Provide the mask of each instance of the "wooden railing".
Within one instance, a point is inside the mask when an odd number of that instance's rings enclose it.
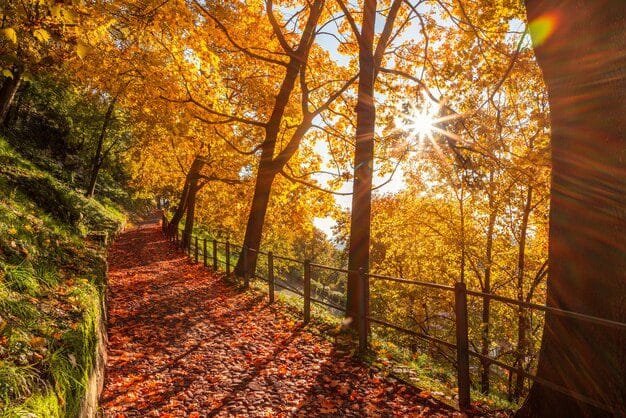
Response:
[[[457,282],[452,286],[429,282],[417,281],[359,271],[359,277],[363,284],[362,288],[364,293],[360,299],[359,316],[356,320],[359,337],[359,350],[364,353],[368,348],[371,335],[371,323],[380,326],[454,350],[456,354],[456,368],[458,387],[458,400],[460,409],[469,409],[471,404],[470,357],[474,357],[480,360],[531,380],[578,400],[614,414],[619,413],[617,406],[604,404],[592,398],[549,381],[526,371],[521,367],[515,367],[470,349],[469,342],[468,311],[468,296],[498,301],[509,305],[548,313],[626,332],[626,323],[614,321],[543,305],[513,299],[490,293],[486,293],[467,289],[465,283]],[[406,285],[423,287],[453,294],[454,304],[455,343],[453,343],[423,332],[412,330],[369,315],[370,281],[387,281]],[[212,270],[219,271],[219,263],[223,264],[226,275],[231,275],[231,257],[233,248],[240,248],[238,254],[245,259],[251,251],[267,257],[267,278],[247,271],[243,278],[245,287],[249,286],[251,276],[267,283],[270,304],[274,302],[276,287],[287,290],[303,298],[303,308],[304,324],[309,323],[311,318],[311,302],[330,308],[340,312],[345,312],[345,308],[313,297],[311,293],[311,269],[314,268],[348,274],[353,272],[347,269],[313,263],[308,260],[302,260],[276,255],[271,252],[234,245],[229,241],[207,240],[205,237],[202,241],[202,254],[204,267],[210,267],[207,263],[207,244],[211,241]],[[277,280],[274,273],[274,263],[275,259],[301,264],[303,268],[303,292]],[[184,250],[198,264],[200,243],[197,236],[192,236]],[[165,214],[162,221],[163,231],[170,241],[180,246],[181,241],[178,230],[170,232]],[[225,257],[224,261],[218,259],[218,249],[221,244],[224,249]]]

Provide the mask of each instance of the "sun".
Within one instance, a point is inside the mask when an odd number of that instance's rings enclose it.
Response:
[[[422,110],[420,111],[414,112],[409,116],[405,129],[409,131],[413,136],[418,137],[424,137],[432,135],[434,130],[436,121],[434,116],[427,111]]]
[[[432,101],[424,99],[420,106],[413,104],[407,104],[403,105],[395,119],[395,124],[396,128],[408,133],[411,138],[421,142],[427,138],[432,139],[433,133],[438,130],[436,126],[439,121],[438,114],[439,116],[440,106]]]
[[[394,122],[395,128],[408,134],[408,138],[420,146],[427,140],[434,144],[435,140],[435,133],[450,138],[456,141],[460,137],[444,129],[445,123],[462,117],[463,115],[457,114],[453,114],[445,116],[441,116],[442,102],[436,102],[425,94],[423,99],[418,104],[412,103],[407,103],[403,104],[398,108]]]

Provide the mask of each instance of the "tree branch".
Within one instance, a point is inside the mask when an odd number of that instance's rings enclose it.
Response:
[[[260,55],[253,52],[248,48],[243,47],[236,42],[230,34],[224,24],[211,13],[207,8],[200,4],[198,0],[193,0],[194,4],[208,17],[213,21],[224,34],[230,43],[239,51],[249,56],[249,57],[285,67],[288,66],[286,62],[281,61]]]

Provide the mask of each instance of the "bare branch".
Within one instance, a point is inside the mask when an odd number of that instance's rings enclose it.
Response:
[[[390,41],[391,36],[393,32],[394,25],[403,0],[394,0],[390,8],[389,13],[386,19],[385,25],[381,34],[374,54],[375,66],[377,68],[379,68],[382,62],[383,57],[386,50]]]
[[[295,183],[299,183],[319,191],[326,193],[343,196],[348,196],[354,194],[351,192],[338,192],[326,189],[316,184],[299,179],[288,174],[283,170],[278,171],[282,176]]]

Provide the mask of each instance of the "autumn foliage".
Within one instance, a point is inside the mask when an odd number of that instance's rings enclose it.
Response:
[[[620,177],[620,164],[566,129],[574,120],[584,132],[614,132],[585,108],[568,113],[569,90],[563,90],[551,54],[559,54],[561,61],[574,62],[581,51],[557,43],[574,32],[562,17],[568,1],[553,1],[560,13],[547,12],[529,0],[530,23],[522,1],[406,0],[247,0],[225,1],[185,0],[131,0],[67,2],[29,0],[2,4],[0,120],[8,131],[24,133],[26,116],[36,113],[27,91],[44,91],[45,82],[62,86],[74,105],[63,104],[69,132],[90,132],[74,147],[81,150],[81,191],[90,199],[102,192],[102,177],[114,171],[136,195],[154,196],[165,211],[171,233],[181,230],[183,245],[188,245],[194,234],[255,250],[236,260],[236,276],[267,275],[267,261],[258,251],[272,251],[285,257],[348,269],[348,274],[317,272],[313,280],[315,296],[345,309],[348,327],[356,328],[359,309],[393,324],[446,341],[454,341],[453,298],[401,283],[361,280],[368,273],[451,286],[461,281],[470,289],[509,298],[524,304],[546,304],[622,320],[613,310],[587,309],[583,299],[570,301],[558,284],[583,273],[561,267],[576,250],[549,240],[549,235],[570,241],[568,222],[555,230],[553,219],[565,219],[549,209],[556,178],[565,196],[614,196],[582,200],[597,208],[620,200],[600,170],[583,169],[571,161],[563,139],[552,149],[550,107],[557,110],[557,131],[591,153],[588,166],[606,166],[612,180]],[[546,318],[542,312],[477,297],[469,300],[469,333],[471,349],[483,356],[471,364],[472,382],[484,402],[505,403],[510,409],[520,405],[532,385],[525,376],[537,369]],[[441,371],[428,374],[453,393],[454,355],[434,344],[373,324],[372,347],[406,363],[441,363]],[[286,263],[279,268],[285,283],[300,287],[301,270]],[[591,253],[612,253],[612,248],[585,246],[598,235],[572,228],[588,238],[579,244]],[[542,69],[555,84],[550,97],[534,53],[547,54]],[[583,86],[593,82],[571,65],[567,67]],[[79,113],[83,103],[75,97],[85,98],[97,115]],[[512,366],[516,373],[496,367],[487,357]],[[621,231],[620,220],[596,223]],[[550,177],[556,155],[564,165]],[[581,263],[581,270],[601,270],[600,265]],[[566,213],[568,197],[556,203]],[[553,90],[561,96],[556,109]],[[594,9],[588,15],[608,17]],[[606,57],[607,67],[619,62]],[[596,183],[606,188],[595,194]],[[619,264],[617,255],[606,263]],[[580,87],[581,97],[592,93]],[[582,204],[580,218],[588,219]],[[616,144],[611,154],[623,152]]]

